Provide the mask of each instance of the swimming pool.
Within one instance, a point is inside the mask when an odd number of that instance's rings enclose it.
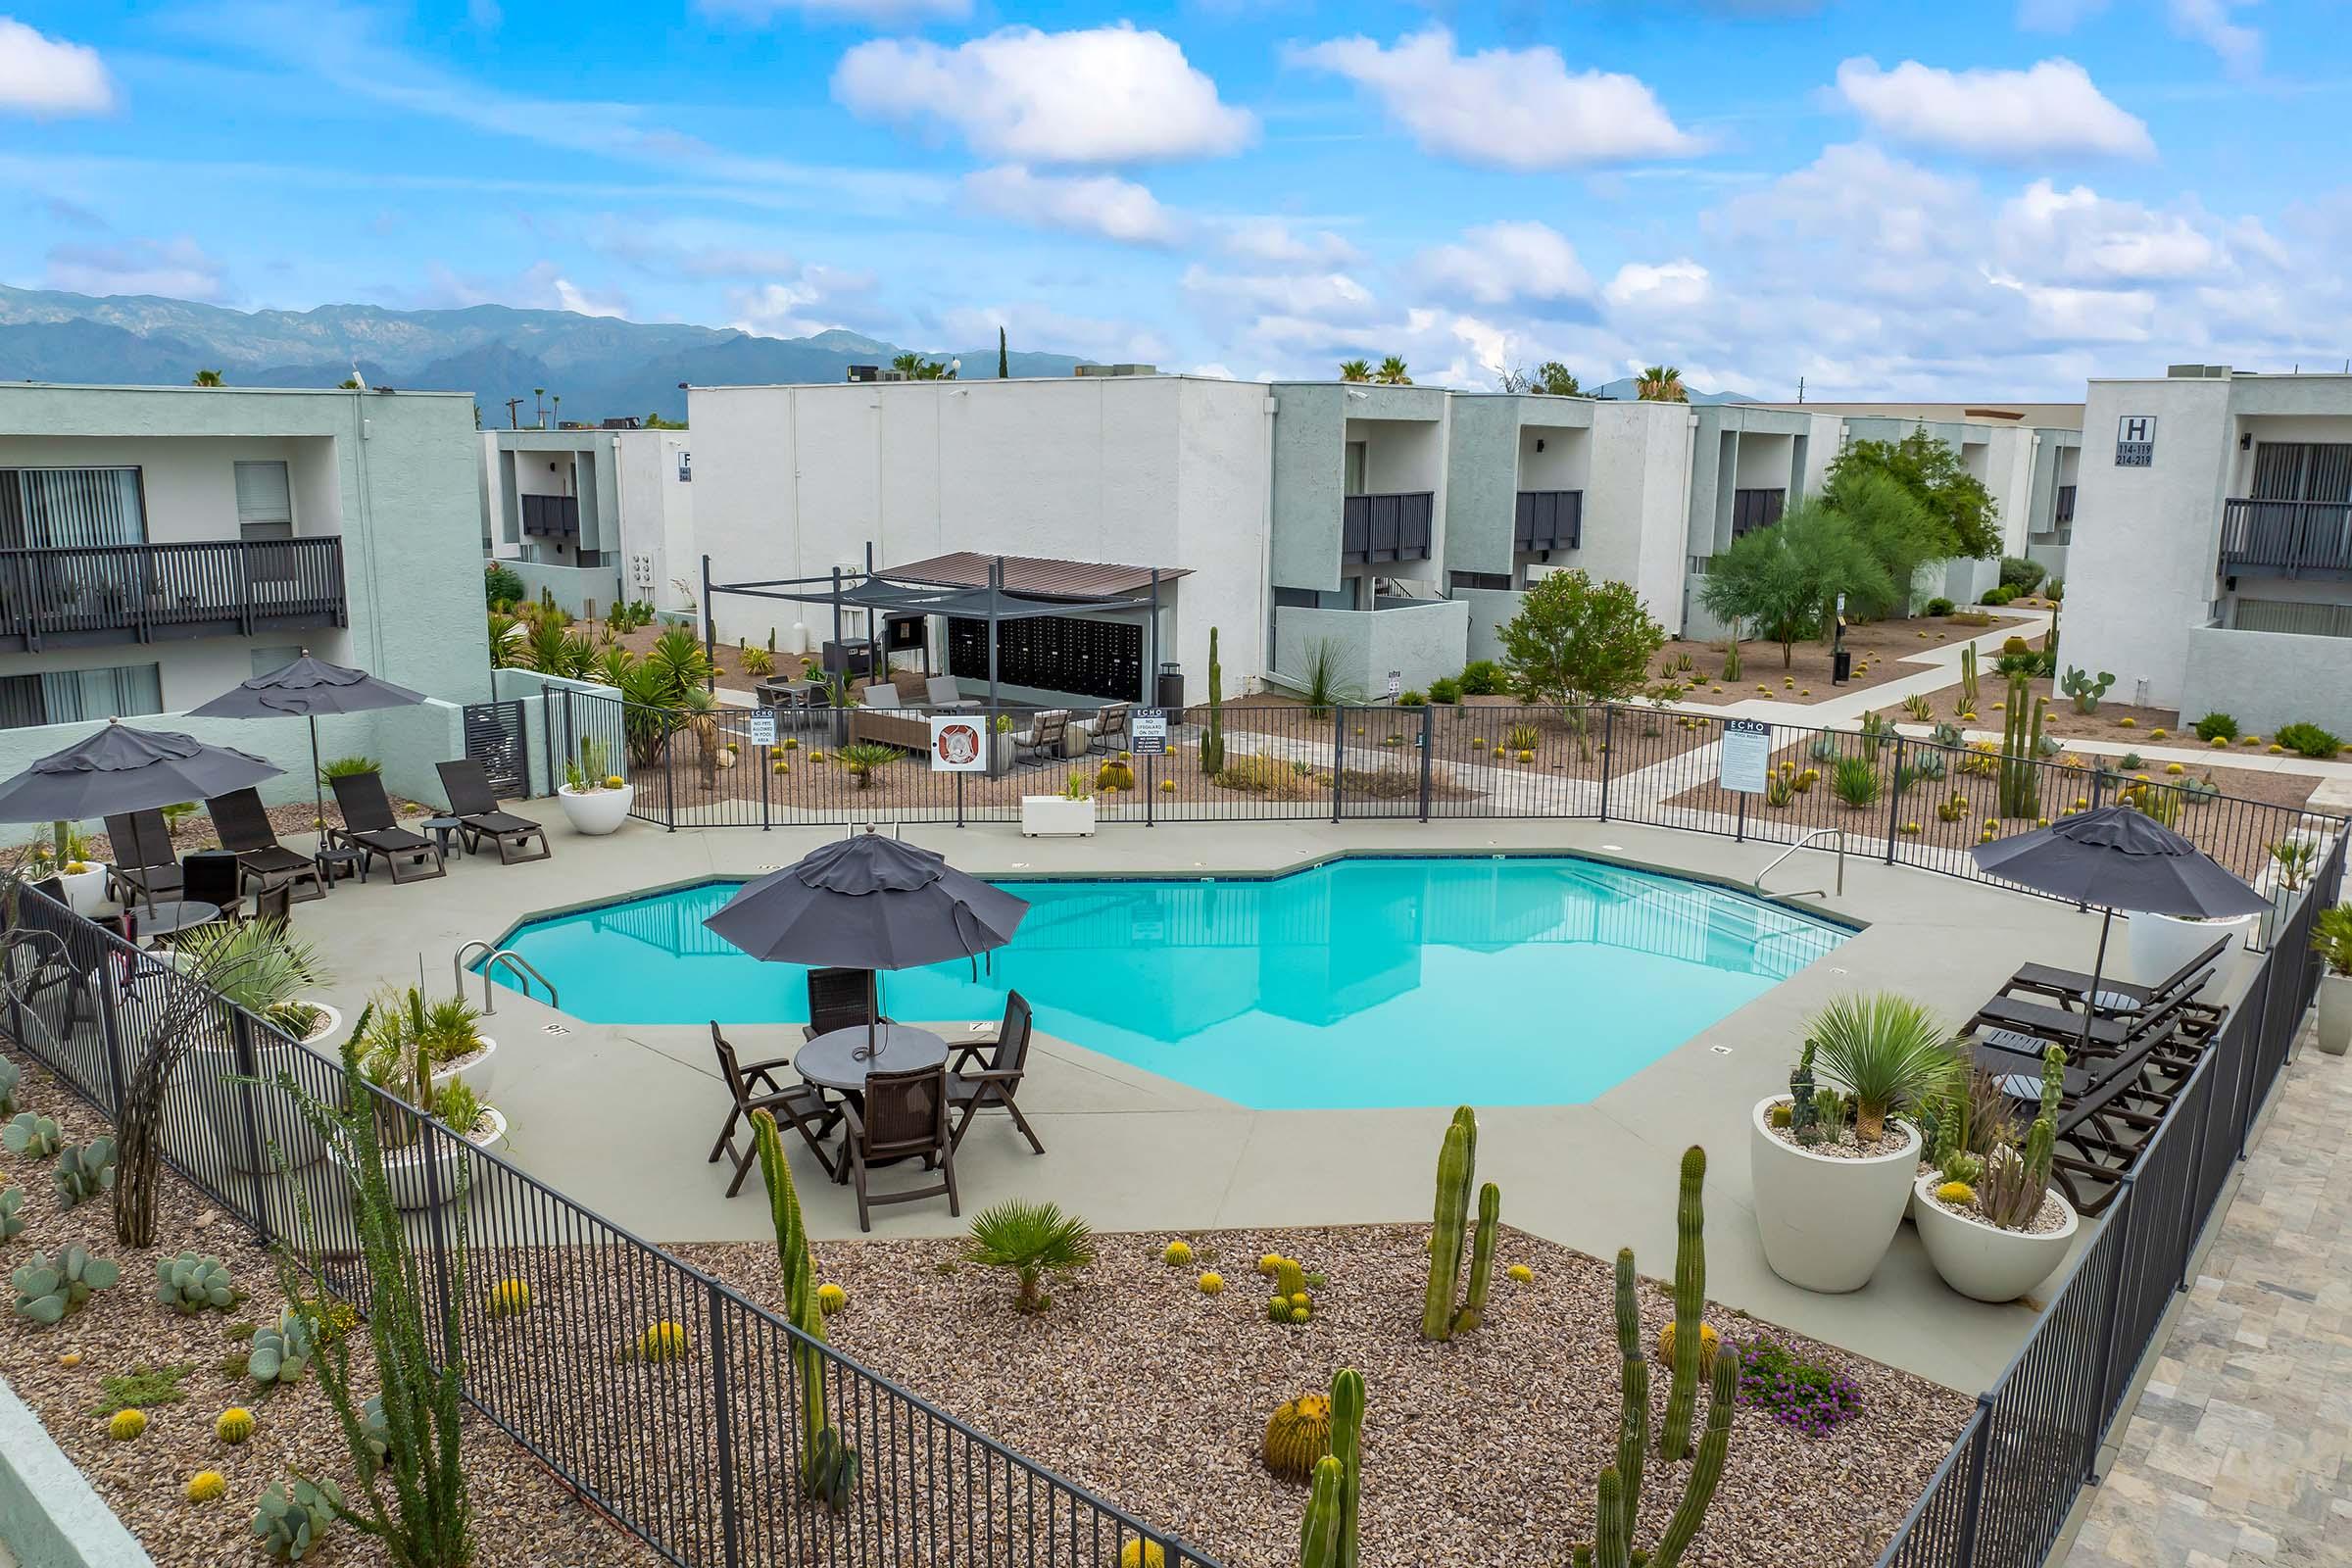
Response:
[[[963,962],[884,975],[884,1009],[901,1022],[997,1018],[1008,986],[1030,999],[1040,1030],[1251,1107],[1272,1109],[1579,1102],[1600,1094],[1842,943],[1846,930],[1722,888],[1571,858],[1347,858],[1276,879],[1000,881],[1033,905],[1015,939],[975,981]],[[505,939],[557,987],[564,1012],[602,1024],[805,1022],[805,969],[752,960],[701,925],[739,886],[718,880],[527,922]]]

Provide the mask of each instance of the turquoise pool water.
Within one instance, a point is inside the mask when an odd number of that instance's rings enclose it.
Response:
[[[1013,941],[975,981],[964,962],[884,975],[884,1009],[901,1022],[997,1018],[1008,986],[1030,999],[1041,1030],[1258,1109],[1578,1102],[1600,1094],[1838,946],[1847,931],[1723,889],[1569,858],[1348,858],[1274,880],[1003,881],[1034,906]],[[807,1020],[804,969],[754,961],[701,926],[737,885],[712,882],[527,922],[506,939],[559,990],[563,1011],[603,1024],[785,1024]],[[756,1054],[771,1054],[756,1034],[737,1042]]]

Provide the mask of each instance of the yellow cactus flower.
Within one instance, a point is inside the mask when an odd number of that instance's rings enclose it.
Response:
[[[1189,1264],[1193,1256],[1193,1250],[1187,1242],[1180,1239],[1169,1243],[1163,1250],[1163,1262],[1173,1266],[1180,1266]]]
[[[234,1446],[244,1443],[252,1436],[256,1425],[255,1418],[250,1410],[244,1407],[232,1406],[220,1412],[213,1425],[217,1438],[223,1443]]]
[[[142,1410],[135,1408],[126,1408],[116,1412],[109,1421],[108,1432],[111,1439],[120,1442],[133,1441],[143,1435],[147,1426],[147,1418]]]
[[[1221,1293],[1225,1285],[1223,1277],[1218,1272],[1208,1271],[1200,1274],[1197,1282],[1198,1288],[1202,1294],[1213,1297]]]
[[[206,1470],[196,1473],[187,1483],[185,1489],[186,1499],[192,1502],[200,1502],[218,1499],[225,1494],[225,1479],[219,1471]]]

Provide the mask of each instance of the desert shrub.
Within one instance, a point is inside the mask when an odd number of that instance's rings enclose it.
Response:
[[[2335,735],[2312,723],[2297,720],[2280,727],[2275,737],[2277,743],[2287,750],[2308,758],[2319,759],[2333,759],[2342,748],[2342,743]]]
[[[1980,603],[1992,606],[2007,606],[2017,595],[2017,591],[2004,585],[1987,590],[1980,598]]]
[[[1223,788],[1264,795],[1277,799],[1303,799],[1317,793],[1318,781],[1310,771],[1302,773],[1288,763],[1270,757],[1248,755],[1231,758],[1224,768],[1212,775],[1211,782]]]
[[[1456,705],[1463,694],[1459,678],[1448,676],[1433,679],[1427,694],[1427,700],[1431,703],[1441,705]]]
[[[2029,594],[2038,587],[2047,575],[2046,566],[2023,558],[2005,557],[2000,561],[1999,573],[2000,585],[2016,594]]]
[[[1923,611],[1924,615],[1935,617],[1950,616],[1955,608],[1953,601],[1945,597],[1937,596],[1928,601]]]
[[[496,607],[512,605],[523,599],[526,591],[524,583],[518,574],[507,566],[494,563],[485,566],[485,595],[488,606]]]
[[[1397,707],[1411,709],[1425,707],[1430,700],[1429,696],[1420,690],[1405,690],[1398,695]]]
[[[1505,690],[1506,678],[1499,665],[1493,660],[1477,660],[1465,665],[1458,682],[1460,691],[1464,696],[1487,696],[1495,695]]]
[[[1831,774],[1832,789],[1844,804],[1857,808],[1869,806],[1882,798],[1883,782],[1879,768],[1872,759],[1861,757],[1844,757],[1838,760]]]
[[[2216,710],[2207,713],[2194,721],[2193,728],[2198,736],[2209,743],[2217,739],[2236,740],[2240,733],[2238,723],[2231,714]]]
[[[1802,1359],[1784,1346],[1767,1338],[1740,1346],[1739,1404],[1767,1411],[1776,1422],[1814,1437],[1825,1436],[1839,1425],[1861,1413],[1862,1397],[1858,1385],[1832,1367]]]

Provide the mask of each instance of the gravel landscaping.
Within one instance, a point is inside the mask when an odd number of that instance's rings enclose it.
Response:
[[[829,1322],[832,1344],[1009,1446],[1235,1568],[1287,1568],[1294,1559],[1305,1490],[1274,1479],[1258,1458],[1266,1418],[1284,1399],[1324,1389],[1337,1366],[1354,1366],[1367,1382],[1362,1542],[1366,1568],[1565,1562],[1567,1543],[1591,1537],[1595,1479],[1615,1441],[1619,1376],[1607,1264],[1504,1227],[1485,1324],[1444,1346],[1419,1338],[1426,1225],[1194,1234],[1189,1266],[1161,1261],[1169,1236],[1100,1236],[1091,1266],[1052,1288],[1053,1306],[1034,1318],[1016,1312],[1009,1276],[959,1261],[957,1241],[830,1242],[819,1247],[819,1275],[846,1288],[849,1304]],[[1852,1378],[1862,1413],[1825,1436],[1807,1436],[1755,1407],[1739,1410],[1725,1479],[1689,1562],[1731,1568],[1871,1564],[1948,1449],[1972,1403],[1950,1391],[1711,1305],[1708,1320],[1738,1343],[1765,1335]],[[1275,1250],[1325,1276],[1306,1325],[1270,1324],[1254,1260]],[[677,1250],[771,1308],[782,1304],[773,1246],[741,1244]],[[1644,1540],[1663,1528],[1688,1466],[1652,1464],[1643,1488]],[[1642,1301],[1647,1340],[1671,1319],[1671,1302],[1653,1288]],[[1227,1288],[1209,1297],[1195,1284],[1200,1270],[1220,1271]],[[1667,1378],[1653,1366],[1653,1399],[1662,1412]],[[1531,1282],[1506,1277],[1514,1263],[1533,1270]]]
[[[1784,667],[1779,645],[1749,638],[1740,643],[1742,677],[1736,682],[1720,679],[1725,644],[1671,638],[1651,663],[1652,672],[1666,671],[1688,655],[1693,668],[1670,677],[1690,685],[1683,701],[1694,705],[1720,706],[1759,697],[1787,703],[1818,703],[1924,672],[1926,665],[1903,662],[1906,657],[2005,629],[2034,626],[2034,622],[1997,614],[1986,626],[1968,625],[1940,617],[1877,621],[1848,626],[1843,643],[1854,659],[1854,674],[1844,686],[1832,685],[1833,650],[1828,642],[1799,642],[1791,648],[1791,663]]]

